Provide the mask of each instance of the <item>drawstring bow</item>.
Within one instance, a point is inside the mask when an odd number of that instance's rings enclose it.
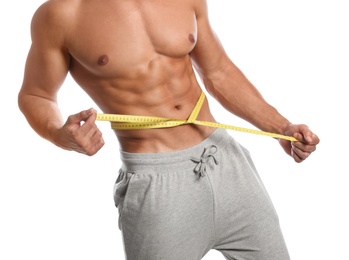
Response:
[[[190,159],[194,162],[198,164],[196,166],[194,169],[194,173],[199,175],[199,177],[203,177],[206,175],[207,171],[207,165],[211,165],[209,164],[213,161],[217,166],[218,164],[218,162],[214,156],[218,149],[217,148],[215,145],[208,146],[210,147],[205,148],[200,158],[201,159],[198,159],[193,157]]]

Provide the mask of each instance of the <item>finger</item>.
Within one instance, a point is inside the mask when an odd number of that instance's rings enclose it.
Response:
[[[100,132],[97,128],[97,132],[96,130],[91,137],[87,137],[86,139],[88,139],[88,145],[89,146],[85,147],[85,153],[90,156],[95,154],[96,153],[103,147],[105,143],[103,138],[102,135],[101,130]]]
[[[98,143],[102,137],[102,133],[96,126],[88,133],[88,137],[92,144],[93,143]]]
[[[93,155],[104,145],[104,141],[102,137],[102,134],[95,123],[96,118],[97,114],[94,109],[89,109],[72,116],[72,121],[79,122],[79,125],[83,120],[84,122],[79,128],[74,131],[75,140],[80,147],[82,151],[81,152],[87,155]]]
[[[69,116],[67,122],[69,124],[77,124],[81,125],[81,122],[85,121],[92,115],[94,111],[93,109],[88,109],[90,110],[85,110],[80,112],[76,114],[74,114]]]
[[[303,143],[314,145],[317,145],[319,142],[320,141],[317,135],[316,135],[312,132],[306,127],[301,129],[300,133],[295,133],[294,136],[297,140]]]
[[[95,132],[95,133],[93,137],[94,150],[98,151],[99,149],[103,147],[105,143],[101,132],[99,131]]]
[[[303,135],[304,134],[298,133],[294,133],[293,137],[297,139],[298,142],[305,143],[306,141],[306,140]]]
[[[94,132],[98,130],[98,128],[96,124],[95,123],[97,115],[95,110],[94,109],[90,109],[90,113],[88,117],[84,119],[85,123],[81,126],[80,132],[85,136],[89,136],[91,137],[94,133]]]
[[[310,143],[309,143],[306,141],[304,136],[300,134],[295,134],[294,136],[300,141],[295,142],[291,142],[291,144],[293,148],[297,148],[300,152],[310,153],[315,151],[316,150],[316,146],[318,142],[318,141],[315,140],[315,138],[312,138],[312,142]]]
[[[300,158],[296,152],[295,153],[293,149],[291,149],[291,155],[293,158],[295,162],[300,163],[303,161],[302,158]]]
[[[297,155],[298,158],[302,160],[304,160],[310,156],[311,152],[312,151],[306,151],[298,148],[296,145],[292,145],[292,150],[294,155]]]

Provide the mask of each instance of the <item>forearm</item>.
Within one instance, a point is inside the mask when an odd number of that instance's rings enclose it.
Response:
[[[226,61],[220,68],[213,73],[202,76],[204,84],[210,94],[219,101],[219,103],[229,111],[239,117],[249,122],[261,130],[276,133],[283,134],[286,127],[290,122],[284,117],[272,106],[268,103],[266,101],[259,92],[240,70],[230,61]]]
[[[64,123],[56,101],[47,99],[45,98],[20,92],[18,98],[18,104],[21,111],[24,115],[28,122],[35,132],[45,139],[57,145],[56,138],[57,140],[56,134],[58,130],[62,127]]]

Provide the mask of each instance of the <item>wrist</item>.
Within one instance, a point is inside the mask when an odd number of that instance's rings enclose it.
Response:
[[[288,121],[287,121],[283,123],[282,123],[278,129],[279,130],[277,130],[279,134],[286,135],[287,135],[287,128],[288,130],[291,124],[292,126],[292,123]]]
[[[46,139],[55,145],[59,147],[64,148],[62,144],[61,132],[62,126],[58,125],[59,124],[55,124],[51,122],[47,124],[47,130]]]

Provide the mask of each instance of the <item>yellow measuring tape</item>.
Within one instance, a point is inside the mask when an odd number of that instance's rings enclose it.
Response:
[[[192,112],[187,120],[180,119],[149,116],[122,115],[118,114],[97,114],[97,120],[102,121],[107,121],[111,122],[111,126],[113,129],[124,130],[133,130],[146,129],[165,128],[174,127],[182,125],[191,124],[220,128],[248,133],[261,135],[293,141],[298,141],[294,137],[257,130],[251,129],[213,122],[203,121],[196,120],[197,117],[204,102],[205,96],[203,91],[197,103]]]

